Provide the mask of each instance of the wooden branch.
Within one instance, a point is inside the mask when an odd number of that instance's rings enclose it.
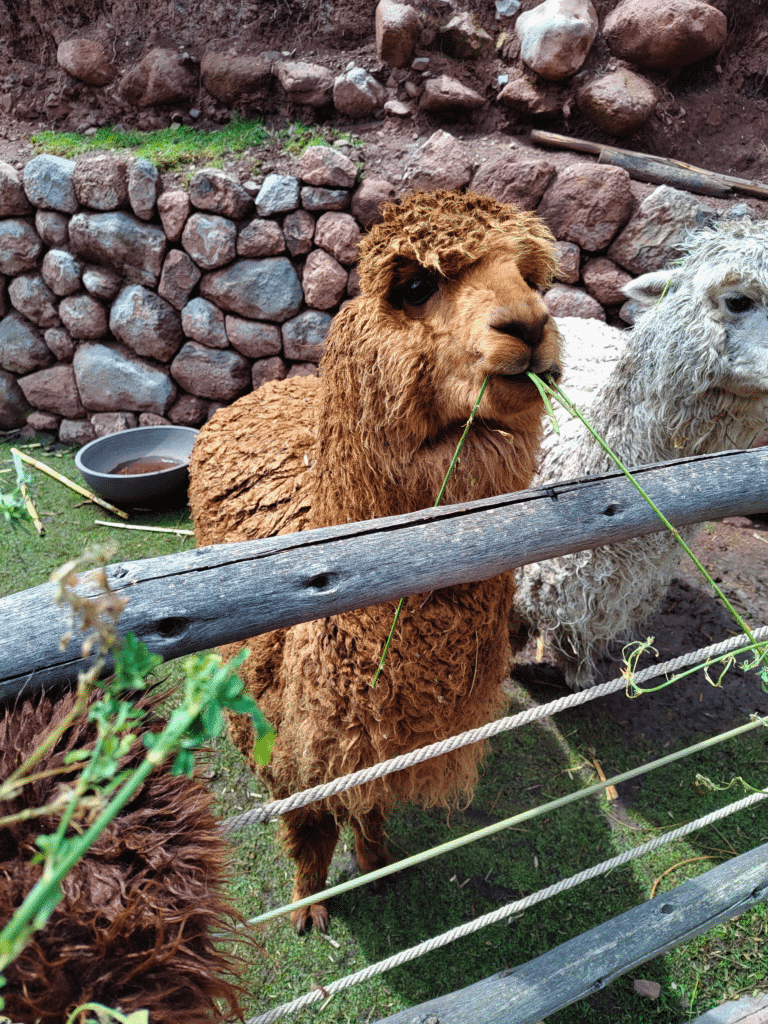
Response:
[[[530,139],[540,145],[583,152],[598,156],[600,163],[624,167],[632,177],[638,180],[669,185],[695,193],[724,198],[736,192],[762,199],[768,200],[768,184],[719,173],[669,158],[648,155],[620,148],[540,130],[531,130]]]
[[[111,587],[129,601],[120,621],[121,633],[134,632],[151,650],[169,659],[224,643],[237,642],[272,629],[447,586],[483,579],[524,564],[657,531],[662,523],[622,474],[607,474],[584,481],[558,483],[550,488],[520,492],[457,506],[445,506],[404,515],[249,542],[213,546],[107,567]],[[768,509],[768,447],[684,459],[636,470],[636,477],[675,526]],[[16,694],[24,685],[32,689],[72,680],[87,664],[80,659],[81,634],[62,652],[58,641],[69,625],[67,615],[54,604],[54,585],[45,584],[0,600],[0,697]]]
[[[465,988],[389,1016],[376,1024],[408,1024],[433,1018],[444,1024],[532,1024],[600,989],[637,966],[746,911],[768,896],[768,843],[719,866],[580,935],[519,967],[511,968]],[[518,927],[526,927],[524,915]]]

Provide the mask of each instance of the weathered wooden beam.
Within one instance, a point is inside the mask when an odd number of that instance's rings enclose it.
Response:
[[[657,156],[651,156],[622,148],[574,138],[556,133],[533,129],[530,134],[531,141],[544,146],[566,149],[598,156],[599,162],[624,167],[632,177],[638,180],[670,185],[692,192],[711,196],[726,197],[736,192],[768,200],[768,184],[708,170],[675,159]]]
[[[637,966],[742,913],[768,897],[768,844],[764,844],[616,917],[518,967],[509,969],[469,986],[382,1019],[376,1024],[417,1024],[434,1018],[442,1024],[532,1024],[600,989]],[[518,927],[526,927],[524,915]]]
[[[659,520],[624,475],[610,474],[583,481],[557,483],[553,488],[525,491],[458,506],[447,506],[399,516],[244,543],[213,546],[146,560],[118,563],[107,568],[110,586],[129,601],[119,623],[122,633],[134,632],[150,649],[168,659],[223,643],[240,641],[268,630],[455,584],[484,579],[520,565],[660,530]],[[768,509],[768,447],[692,458],[639,469],[635,475],[675,526]],[[45,584],[0,600],[0,697],[15,695],[22,687],[37,688],[71,680],[88,664],[81,660],[78,636],[61,652],[58,642],[69,626],[66,614],[55,605],[53,585]]]

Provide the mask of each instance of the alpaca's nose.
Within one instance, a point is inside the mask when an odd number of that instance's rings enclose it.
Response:
[[[536,320],[509,319],[491,324],[495,330],[515,338],[520,341],[532,351],[541,344],[545,328],[549,319],[548,313]]]

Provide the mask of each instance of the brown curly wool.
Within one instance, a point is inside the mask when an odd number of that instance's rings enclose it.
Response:
[[[238,915],[224,898],[226,847],[210,809],[212,798],[199,780],[173,776],[161,769],[151,774],[140,791],[63,882],[64,897],[45,926],[6,969],[5,1012],[13,1021],[62,1024],[77,1005],[94,1000],[127,1013],[147,1008],[151,1024],[206,1024],[242,1016],[232,973],[241,963],[215,946],[213,936],[230,933]],[[6,924],[40,875],[41,866],[30,862],[37,851],[35,837],[56,831],[57,819],[43,816],[0,828],[0,927]],[[72,708],[73,696],[68,695],[54,705],[46,697],[29,700],[6,712],[0,724],[0,777],[5,780]],[[38,779],[0,807],[3,816],[48,803],[71,778],[71,773]],[[41,773],[62,765],[66,752],[93,743],[96,728],[80,720],[70,728],[37,767]],[[144,756],[143,746],[137,741],[122,767],[136,766]]]
[[[532,476],[541,432],[541,400],[524,371],[557,369],[559,339],[536,288],[548,284],[554,268],[553,238],[537,217],[478,194],[415,193],[390,207],[361,245],[361,295],[333,319],[318,379],[302,377],[271,384],[219,411],[201,431],[191,459],[189,492],[198,543],[241,540],[413,511],[432,506],[486,375],[489,382],[444,500],[453,504],[527,487]],[[362,609],[253,638],[242,672],[249,689],[278,731],[271,762],[263,773],[277,798],[491,721],[505,705],[501,684],[510,659],[506,624],[512,597],[511,573],[496,578],[408,598],[378,686],[370,686],[396,609],[393,603]],[[397,799],[444,804],[472,794],[483,749],[473,745],[287,815],[281,828],[285,848],[297,862],[294,899],[322,889],[341,821],[351,822],[362,872],[389,862],[384,839],[384,811]],[[292,916],[297,929],[328,926],[325,906],[317,904]],[[249,758],[253,739],[249,722],[239,717],[231,723],[232,738]]]

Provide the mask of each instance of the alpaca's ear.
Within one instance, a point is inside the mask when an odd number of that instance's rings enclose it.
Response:
[[[636,301],[643,307],[649,307],[655,304],[667,294],[677,288],[680,270],[670,268],[647,273],[621,286],[621,290],[627,297]]]

